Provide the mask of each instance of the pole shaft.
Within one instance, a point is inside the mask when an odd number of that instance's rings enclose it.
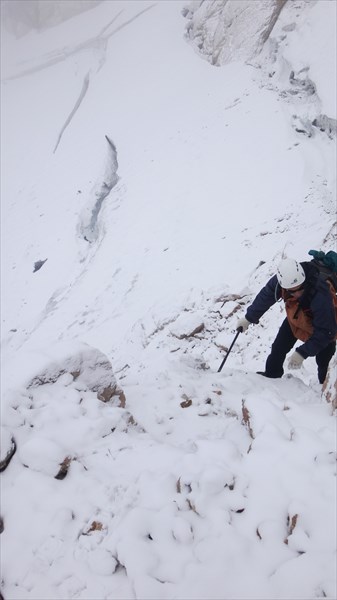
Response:
[[[217,372],[220,372],[222,369],[231,351],[231,350],[235,343],[239,335],[242,331],[242,330],[241,326],[237,331],[237,332],[234,338],[230,347],[227,352]]]

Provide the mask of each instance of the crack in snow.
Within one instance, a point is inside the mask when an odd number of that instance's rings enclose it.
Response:
[[[89,86],[90,78],[89,71],[84,79],[81,91],[79,96],[73,108],[65,122],[59,134],[56,144],[54,148],[53,153],[55,153],[58,147],[64,132],[67,127],[76,113],[82,102],[87,92]]]
[[[99,233],[98,226],[98,217],[105,199],[116,185],[119,179],[117,172],[118,168],[117,151],[113,141],[107,136],[105,136],[108,144],[108,162],[102,184],[99,190],[96,194],[97,199],[94,205],[90,210],[90,219],[88,225],[81,225],[80,228],[83,238],[87,241],[91,243],[96,241]]]

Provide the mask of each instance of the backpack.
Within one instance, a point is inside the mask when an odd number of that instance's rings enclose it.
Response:
[[[337,253],[333,251],[329,251],[326,255],[323,251],[311,250],[307,253],[314,257],[310,262],[315,265],[319,272],[319,278],[330,283],[331,283],[333,287],[336,294],[337,294]]]
[[[315,289],[318,278],[319,279],[325,282],[329,287],[335,312],[336,321],[337,323],[337,253],[333,251],[329,251],[326,255],[323,251],[311,250],[307,253],[315,258],[307,262],[315,267],[312,274],[308,277],[303,295],[299,300],[298,307],[293,317],[297,320],[299,312],[306,304],[310,303],[315,293]]]

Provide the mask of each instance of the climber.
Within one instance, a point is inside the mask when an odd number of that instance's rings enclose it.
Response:
[[[257,373],[270,378],[281,378],[284,372],[283,366],[286,356],[298,340],[304,342],[291,354],[287,365],[289,369],[299,369],[308,357],[315,357],[318,368],[318,380],[322,384],[326,377],[329,363],[335,352],[337,335],[336,305],[337,303],[336,294],[330,282],[322,280],[318,270],[312,261],[299,263],[295,259],[285,258],[280,263],[275,274],[260,291],[246,312],[246,316],[237,322],[237,330],[246,331],[251,324],[257,324],[264,313],[277,301],[283,299],[287,315],[280,328],[272,345],[270,353],[266,361],[265,371]]]

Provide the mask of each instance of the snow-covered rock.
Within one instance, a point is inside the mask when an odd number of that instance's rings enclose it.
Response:
[[[322,391],[322,396],[327,402],[331,404],[332,410],[337,410],[337,356],[335,355],[330,362],[328,371],[327,376],[323,384]]]
[[[74,387],[78,390],[95,392],[98,399],[105,402],[115,398],[119,400],[121,404],[125,405],[125,398],[121,389],[117,383],[109,359],[99,350],[81,342],[54,342],[49,348],[43,351],[39,349],[32,349],[28,360],[20,364],[20,352],[8,369],[8,376],[7,387],[14,389],[20,387],[29,390],[61,381],[62,385],[67,386],[74,382]]]
[[[189,19],[186,29],[186,35],[194,47],[212,64],[218,66],[234,61],[249,60],[256,56],[262,49],[271,32],[284,5],[287,0],[226,0],[212,0],[202,1],[192,2],[185,8],[183,15]]]
[[[16,450],[16,444],[13,436],[10,429],[1,426],[0,441],[0,472],[4,471],[7,467],[10,461]]]

